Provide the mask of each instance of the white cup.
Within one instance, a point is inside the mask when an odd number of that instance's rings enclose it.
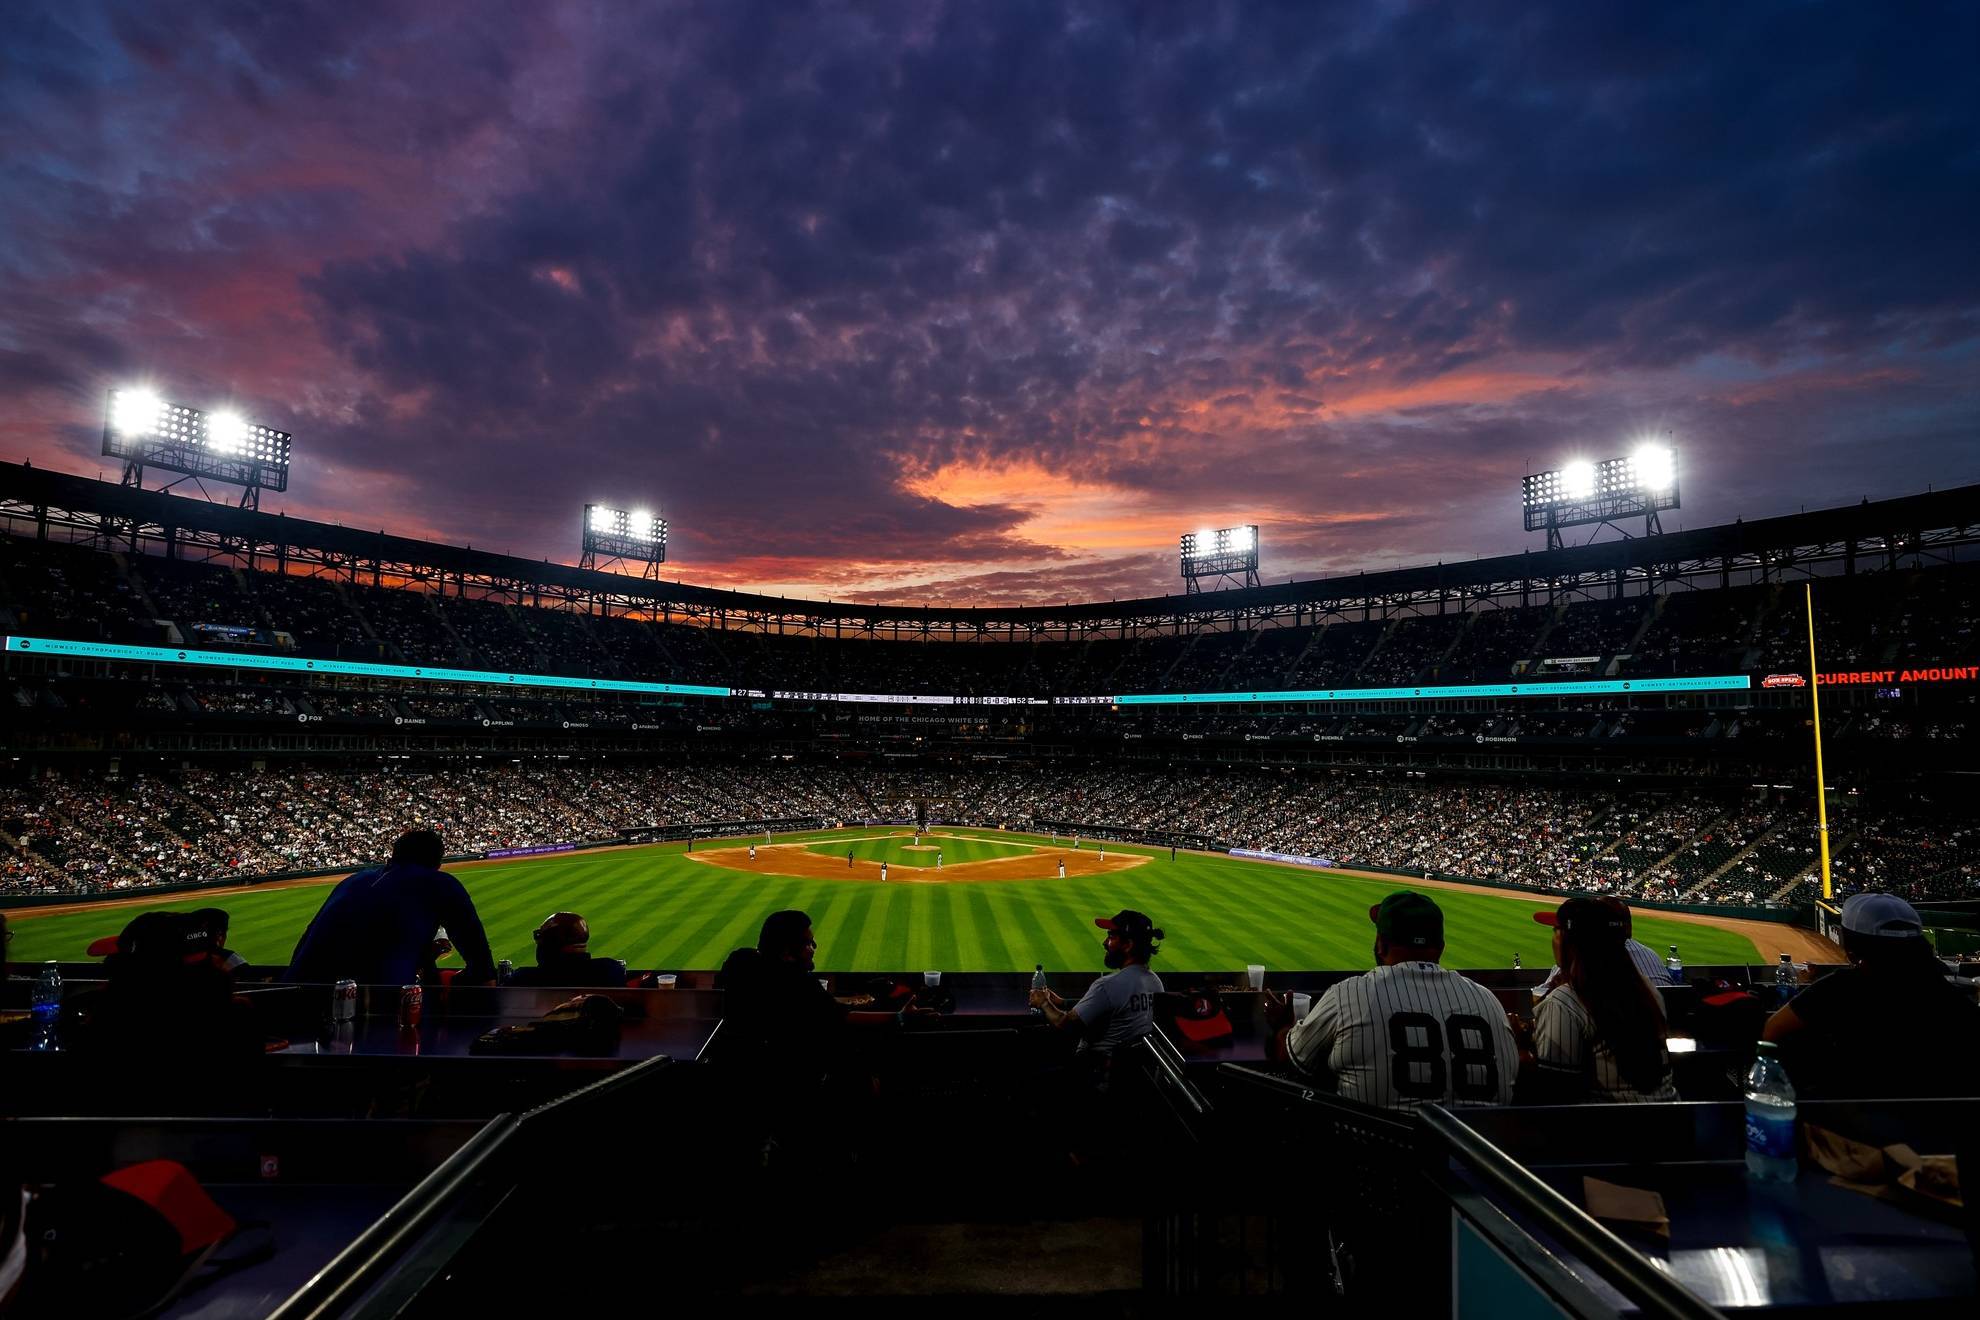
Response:
[[[924,985],[927,987],[936,987],[940,985],[942,972],[938,971],[924,971]]]
[[[1312,997],[1309,993],[1294,991],[1291,996],[1292,1010],[1296,1021],[1303,1021],[1309,1013],[1312,1002]]]
[[[831,987],[829,977],[818,977],[818,983],[822,990],[830,991]]]
[[[655,983],[657,989],[674,989],[677,984],[677,975],[670,973],[661,973],[655,975]]]
[[[1264,987],[1265,966],[1253,964],[1246,967],[1249,988],[1254,991],[1261,991]]]

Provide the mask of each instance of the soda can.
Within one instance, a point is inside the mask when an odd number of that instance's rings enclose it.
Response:
[[[497,982],[504,985],[508,983],[514,971],[514,964],[512,960],[503,959],[498,962],[497,970],[498,974]]]
[[[331,1011],[331,1020],[337,1022],[353,1021],[356,1015],[359,991],[356,981],[351,979],[341,979],[333,984]]]
[[[399,1005],[398,1024],[403,1027],[417,1027],[421,1022],[423,1002],[423,990],[419,984],[409,984],[402,987]]]

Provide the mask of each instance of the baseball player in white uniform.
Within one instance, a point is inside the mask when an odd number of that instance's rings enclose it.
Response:
[[[1427,896],[1402,890],[1369,910],[1377,931],[1374,971],[1336,984],[1321,996],[1303,1020],[1293,1024],[1288,999],[1267,993],[1267,1019],[1280,1028],[1276,1051],[1303,1071],[1329,1079],[1340,1096],[1377,1107],[1410,1111],[1429,1101],[1450,1105],[1503,1105],[1510,1102],[1518,1068],[1518,1051],[1503,1008],[1490,990],[1439,965],[1444,943],[1442,911]]]

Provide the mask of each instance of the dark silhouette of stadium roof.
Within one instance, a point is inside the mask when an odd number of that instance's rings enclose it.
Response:
[[[23,521],[102,536],[103,519],[139,526],[138,539],[250,544],[269,559],[278,546],[369,572],[375,563],[386,578],[490,580],[550,597],[608,596],[615,605],[648,606],[691,614],[778,616],[862,625],[1003,629],[1309,611],[1318,614],[1344,601],[1431,599],[1463,600],[1514,584],[1592,583],[1625,575],[1655,575],[1687,565],[1788,565],[1800,559],[1880,554],[1896,539],[1905,550],[1980,541],[1980,485],[1626,540],[1204,593],[1048,606],[959,607],[874,604],[789,598],[640,578],[213,503],[19,464],[0,463],[0,513],[18,533]]]

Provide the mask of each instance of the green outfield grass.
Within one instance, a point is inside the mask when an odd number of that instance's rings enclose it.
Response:
[[[1102,936],[1091,920],[1129,906],[1149,913],[1168,933],[1157,967],[1225,971],[1256,962],[1275,970],[1368,968],[1373,962],[1368,907],[1405,882],[1363,879],[1222,857],[1109,845],[1109,852],[1140,853],[1154,860],[1126,871],[1074,878],[903,885],[765,876],[687,860],[679,843],[641,849],[560,855],[461,868],[499,958],[532,961],[531,929],[552,910],[578,910],[590,920],[593,953],[624,958],[635,967],[683,970],[716,968],[733,948],[753,942],[763,916],[781,908],[808,910],[819,938],[818,967],[827,970],[916,970],[1101,969]],[[1431,891],[1446,914],[1447,965],[1464,968],[1508,967],[1517,952],[1528,967],[1550,964],[1550,931],[1531,920],[1531,913],[1554,905],[1523,897]],[[310,885],[156,904],[177,910],[220,905],[232,914],[231,946],[255,963],[283,963],[328,889]],[[147,904],[43,917],[15,911],[12,960],[81,959],[90,939],[115,932]],[[1758,955],[1748,938],[1717,928],[1638,915],[1635,935],[1658,950],[1676,942],[1687,963],[1752,963]],[[866,830],[779,837],[779,843],[835,839],[823,851],[897,846],[912,840],[880,838]],[[944,845],[946,865],[964,859],[950,847],[981,846],[1003,856],[1026,836],[957,830]]]

